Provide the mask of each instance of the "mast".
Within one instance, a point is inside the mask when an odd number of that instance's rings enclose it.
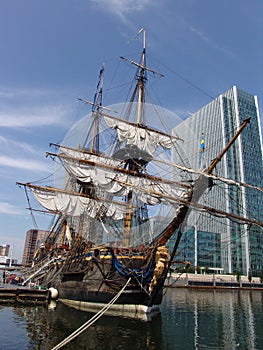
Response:
[[[137,114],[137,124],[139,125],[143,124],[143,112],[142,108],[144,103],[145,103],[145,84],[147,80],[146,72],[148,71],[152,73],[160,76],[163,77],[164,75],[157,71],[150,68],[146,66],[146,30],[142,27],[138,32],[136,36],[131,40],[134,40],[139,34],[143,33],[143,48],[142,50],[140,63],[134,61],[129,59],[122,56],[120,56],[120,58],[128,62],[133,65],[134,65],[139,69],[139,73],[137,75],[137,83],[136,85],[133,93],[130,102],[134,102],[135,97],[138,92],[137,107],[138,107]]]
[[[146,67],[145,65],[146,61],[146,32],[144,28],[139,30],[138,35],[143,31],[143,47],[141,56],[141,60],[139,65],[135,62],[131,62],[139,67],[139,74],[137,80],[137,82],[133,96],[135,96],[136,90],[138,90],[138,95],[137,108],[138,106],[137,115],[137,123],[138,125],[142,124],[142,108],[145,101],[145,89],[146,75],[145,77]],[[130,235],[132,218],[133,198],[133,191],[129,190],[126,200],[127,200],[127,211],[125,216],[124,225],[124,245],[129,247],[130,241]],[[140,172],[140,163],[132,158],[127,161],[127,166],[129,171]]]
[[[99,73],[99,80],[96,89],[94,97],[93,103],[91,103],[92,107],[92,113],[93,119],[92,124],[92,135],[90,151],[93,153],[99,153],[99,123],[100,109],[102,106],[103,85],[104,83],[104,63]],[[83,147],[85,147],[88,140],[89,135],[88,133],[83,143]],[[85,103],[89,104],[89,102],[80,98],[79,100]]]
[[[137,97],[137,123],[133,123],[138,132],[143,127],[145,122],[144,117],[145,91],[145,86],[147,79],[146,73],[149,72],[163,76],[162,74],[146,66],[146,30],[143,28],[141,28],[136,35],[132,40],[134,40],[139,34],[143,33],[143,46],[141,56],[140,63],[136,62],[122,56],[121,59],[125,60],[138,68],[136,75],[137,82],[130,101],[131,103],[135,102],[136,95]],[[136,152],[132,155],[126,159],[126,167],[129,171],[136,172],[140,175],[149,161],[152,156],[144,152],[144,156],[136,156]],[[124,243],[127,247],[130,242],[130,234],[132,219],[133,195],[132,188],[127,195],[126,200],[128,207],[125,219],[124,226]],[[144,212],[145,207],[141,204],[140,209]],[[138,219],[140,221],[140,213]],[[138,149],[139,153],[141,151]],[[143,215],[144,219],[146,217]]]
[[[138,90],[139,88],[138,95],[138,106],[137,123],[141,125],[141,121],[142,115],[141,116],[142,110],[141,112],[142,105],[145,101],[144,99],[144,95],[145,75],[145,69],[144,69],[146,61],[146,32],[147,31],[143,30],[143,48],[141,58],[141,63],[142,69],[141,67],[140,74],[138,80]]]
[[[250,121],[251,118],[250,117],[246,119],[245,119],[239,129],[233,137],[229,142],[218,156],[214,159],[209,167],[206,172],[208,173],[206,174],[211,174],[213,170],[216,166],[221,160],[223,156],[228,150],[232,145],[240,134]]]
[[[206,175],[211,175],[216,166],[221,160],[222,158],[230,148],[241,133],[250,121],[250,118],[246,118],[236,133],[216,158],[212,161],[210,165],[205,171]],[[195,202],[199,202],[198,201],[203,194],[207,187],[207,184],[203,182],[204,178],[204,175],[201,175],[197,180],[194,186],[194,191],[193,198]],[[208,182],[212,183],[212,177],[210,180],[208,177]]]

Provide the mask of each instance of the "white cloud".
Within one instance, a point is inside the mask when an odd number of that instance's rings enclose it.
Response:
[[[51,172],[51,169],[48,168],[46,162],[42,162],[30,159],[22,158],[12,158],[5,156],[0,156],[0,165],[2,166],[14,168],[19,169],[34,171],[47,172]]]
[[[230,56],[234,56],[233,53],[220,46],[214,42],[204,33],[192,26],[190,26],[190,30],[196,34],[198,36],[210,46],[217,50],[225,53],[229,55]]]
[[[23,211],[19,208],[13,205],[6,202],[0,202],[0,214],[4,214],[17,215],[24,215],[24,211]]]
[[[12,99],[14,103],[14,99],[21,98],[27,98],[27,96],[30,96],[33,101],[36,97],[50,96],[56,92],[52,90],[51,90],[32,88],[25,88],[27,87],[21,88],[12,88],[0,87],[0,98],[11,99]]]
[[[29,159],[33,156],[39,156],[39,152],[36,148],[31,146],[25,142],[20,142],[0,135],[0,146],[2,153],[0,156],[0,166],[2,166],[14,168],[27,170],[34,171],[43,171],[48,172],[49,170],[46,162],[42,162],[34,159]],[[18,157],[19,152],[24,155],[22,157]]]
[[[46,174],[54,171],[54,164],[50,164],[44,160],[39,159],[39,155],[44,153],[40,150],[41,138],[46,137],[42,130],[38,130],[39,138],[35,136],[31,138],[26,134],[20,132],[21,129],[28,131],[34,132],[33,128],[49,127],[50,133],[57,129],[52,126],[59,125],[60,130],[67,127],[71,108],[65,104],[57,102],[57,97],[54,98],[54,91],[30,89],[6,89],[0,87],[0,126],[1,130],[0,143],[1,154],[0,157],[0,167],[3,174],[7,174],[8,169],[14,169],[37,173],[37,172]],[[4,167],[7,170],[2,170]]]
[[[124,22],[128,21],[127,20],[127,15],[131,15],[135,12],[139,12],[144,10],[147,6],[151,5],[156,1],[154,0],[90,0],[90,1],[96,8],[105,12],[109,12],[118,16]]]
[[[0,112],[0,126],[3,127],[14,128],[35,127],[46,126],[51,125],[62,124],[63,118],[67,113],[66,108],[59,106],[52,106],[46,107],[40,109],[39,107],[23,108],[23,110],[19,109],[19,108]]]
[[[67,92],[58,92],[54,90],[27,88],[4,88],[0,86],[0,127],[13,128],[30,128],[54,125],[58,125],[65,126],[69,117],[71,112],[71,108],[67,100],[65,103],[65,93],[67,96]]]
[[[3,154],[3,150],[9,151],[12,150],[17,150],[33,154],[38,154],[38,152],[36,152],[35,148],[34,148],[27,143],[23,142],[19,142],[2,136],[0,136],[0,146]]]

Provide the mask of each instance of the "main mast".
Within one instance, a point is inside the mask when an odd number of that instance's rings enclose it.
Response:
[[[137,103],[137,123],[138,131],[146,124],[144,107],[145,103],[145,86],[147,79],[147,72],[163,76],[162,74],[146,66],[146,32],[144,28],[141,28],[138,32],[134,39],[140,34],[143,33],[143,47],[141,55],[140,63],[136,62],[124,57],[120,57],[125,60],[131,64],[136,66],[138,69],[136,73],[136,78],[137,82],[134,90],[131,97],[130,103]],[[126,163],[126,167],[129,171],[138,173],[138,175],[142,173],[148,162],[151,160],[152,156],[147,151],[139,149],[138,147],[132,147],[129,150],[127,146],[127,151],[125,157]],[[132,220],[133,196],[133,192],[134,191],[130,190],[127,196],[128,211],[127,211],[125,220],[124,229],[124,244],[128,246],[130,242],[130,236]],[[147,209],[145,204],[141,204],[140,208],[139,219],[147,217]]]
[[[138,32],[137,36],[143,30],[143,48],[141,56],[139,75],[138,74],[137,83],[133,95],[134,96],[136,95],[136,91],[138,90],[137,113],[137,125],[141,124],[142,120],[142,107],[145,101],[144,92],[146,78],[145,77],[145,73],[146,51],[146,32],[144,28]],[[128,193],[127,198],[128,209],[127,210],[124,223],[124,246],[130,246],[130,237],[132,217],[133,197],[133,192],[131,189]],[[129,171],[139,172],[138,162],[133,159],[129,159],[127,163],[127,168],[128,166]]]
[[[146,81],[145,74],[145,68],[144,68],[146,64],[146,32],[147,31],[143,30],[143,49],[141,57],[141,64],[142,68],[140,70],[140,74],[138,80],[138,90],[139,88],[138,95],[138,104],[137,123],[140,124],[141,124],[142,114],[142,104],[145,102],[144,93],[145,79]]]
[[[121,56],[121,58],[138,67],[139,71],[136,75],[137,82],[130,102],[132,103],[134,102],[137,94],[137,125],[139,126],[145,122],[143,119],[143,106],[145,102],[145,84],[147,79],[146,76],[147,67],[146,66],[146,32],[144,28],[141,28],[138,32],[135,38],[141,33],[143,33],[143,46],[140,63],[135,62]],[[133,195],[133,190],[129,190],[127,197],[127,203],[128,207],[125,218],[124,225],[124,245],[129,247],[130,243],[130,237],[132,221]],[[147,162],[140,157],[136,158],[134,157],[127,159],[126,164],[127,169],[133,172],[140,173]]]

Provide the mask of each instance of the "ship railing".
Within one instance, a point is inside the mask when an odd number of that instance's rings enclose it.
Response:
[[[52,263],[55,261],[55,258],[48,259],[48,258],[42,261],[41,260],[41,265],[40,263],[31,268],[30,271],[27,271],[31,274],[29,276],[25,278],[22,284],[22,285],[26,285],[28,282],[36,277],[46,268]]]

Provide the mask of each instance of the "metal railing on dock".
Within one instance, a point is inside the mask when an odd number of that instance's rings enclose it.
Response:
[[[240,276],[239,282],[234,275],[210,274],[190,274],[186,273],[182,274],[173,273],[169,275],[166,281],[166,287],[190,287],[195,288],[193,287],[199,288],[229,288],[248,289],[246,288],[253,289],[263,289],[263,284],[258,277],[254,277],[250,282],[246,276]]]

